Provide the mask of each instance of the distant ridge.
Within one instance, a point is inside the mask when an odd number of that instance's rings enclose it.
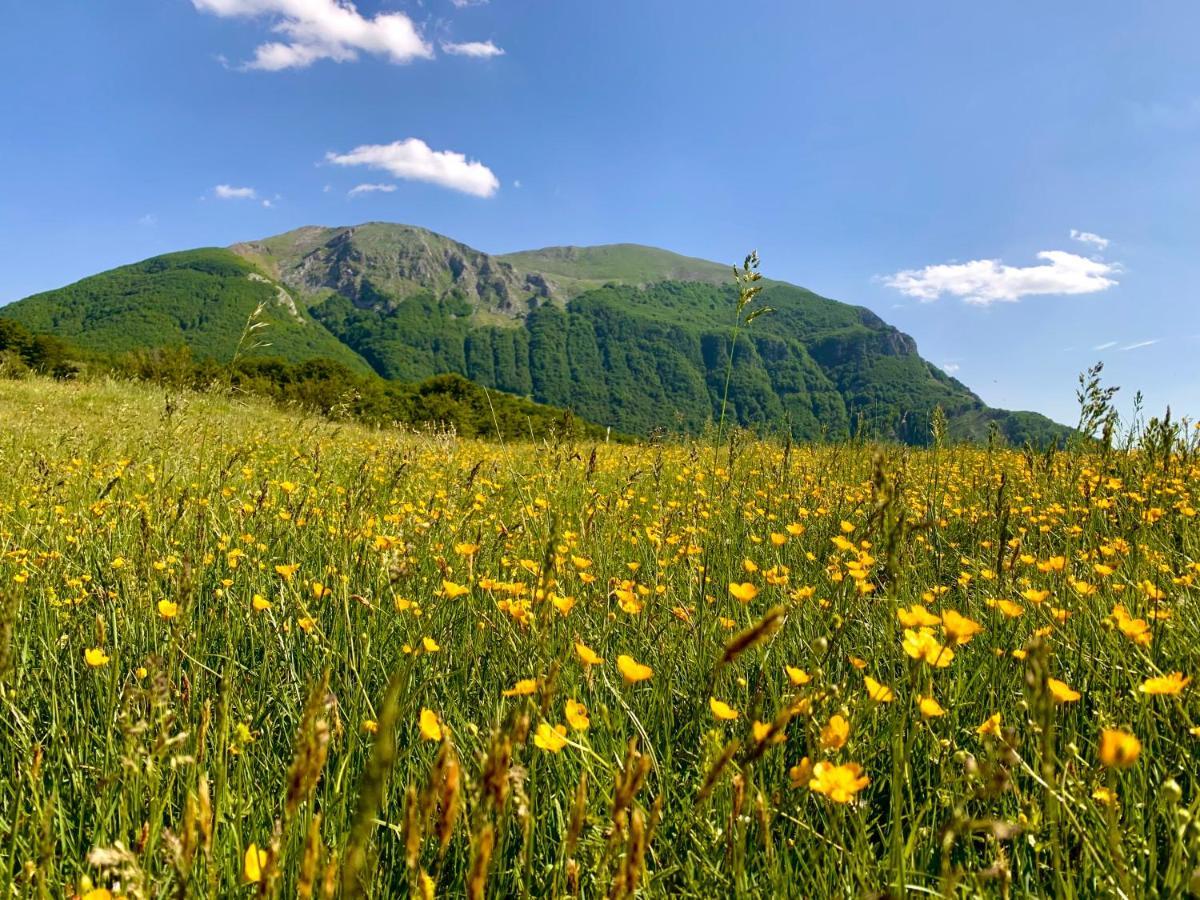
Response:
[[[228,248],[185,251],[123,267],[3,307],[0,315],[97,351],[185,344],[201,357],[229,360],[250,313],[261,304],[269,325],[263,333],[270,346],[252,351],[293,361],[328,357],[358,371],[373,370],[386,378],[415,382],[446,372],[541,403],[573,409],[579,416],[631,434],[698,433],[715,419],[728,355],[732,295],[729,266],[636,244],[548,248],[493,256],[418,226],[374,222],[342,227],[310,226]],[[813,440],[857,433],[925,444],[933,409],[942,406],[953,437],[982,441],[994,429],[1012,443],[1059,440],[1068,430],[1039,414],[990,409],[964,385],[920,357],[915,342],[867,309],[838,302],[784,282],[764,281],[763,301],[777,310],[739,338],[730,393],[730,418],[742,425]]]

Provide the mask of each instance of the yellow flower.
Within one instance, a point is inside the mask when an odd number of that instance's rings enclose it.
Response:
[[[586,706],[573,699],[568,699],[566,703],[565,714],[567,721],[574,730],[579,731],[586,731],[590,725],[590,720],[588,715]]]
[[[560,752],[567,744],[565,726],[559,725],[551,727],[547,722],[541,722],[538,727],[534,737],[534,742],[537,747],[543,750],[555,753]]]
[[[252,607],[255,611],[260,612],[266,611],[272,609],[272,604],[259,594],[254,594],[252,598]]]
[[[977,734],[984,736],[1001,737],[1001,732],[1002,717],[1001,713],[995,713],[977,728]]]
[[[467,543],[454,543],[454,549],[457,554],[465,556],[472,556],[478,552],[479,548],[479,544]]]
[[[959,645],[968,643],[974,636],[984,630],[980,624],[964,616],[953,610],[944,610],[941,617],[943,632],[948,643]]]
[[[600,657],[589,647],[581,642],[575,642],[575,649],[578,656],[585,665],[599,665],[605,662],[604,658]]]
[[[760,590],[752,582],[737,583],[731,582],[728,587],[730,594],[736,599],[744,603],[748,603],[756,598]]]
[[[266,850],[259,849],[255,843],[251,843],[246,849],[243,861],[242,879],[244,883],[253,884],[261,882],[263,878],[263,870],[267,864],[268,854]]]
[[[448,580],[442,580],[443,595],[448,599],[454,599],[470,592],[470,587],[461,585]]]
[[[771,734],[774,727],[772,723],[755,720],[752,724],[751,732],[753,737],[756,742],[762,742]],[[786,734],[781,731],[774,736],[772,740],[772,744],[782,743],[786,738]]]
[[[845,520],[840,521],[840,529],[842,533],[848,534],[852,533],[855,529],[855,525]]]
[[[948,666],[954,657],[954,652],[948,647],[943,647],[936,639],[930,629],[925,628],[915,631],[911,628],[904,631],[903,648],[910,657],[917,660],[921,660],[931,667],[944,668]]]
[[[919,704],[919,709],[922,717],[926,719],[943,716],[946,711],[931,695],[920,699]]]
[[[897,615],[902,625],[907,628],[924,627],[936,625],[941,622],[941,618],[931,613],[919,604],[913,604],[907,609],[902,608],[897,610]]]
[[[823,750],[840,750],[847,741],[850,729],[849,724],[843,716],[834,714],[820,732],[820,745]]]
[[[801,788],[807,786],[811,780],[813,769],[812,761],[807,756],[802,758],[798,764],[789,769],[789,776],[792,788]]]
[[[1040,590],[1031,588],[1022,592],[1021,596],[1029,602],[1035,605],[1039,605],[1049,598],[1051,592],[1048,590]]]
[[[726,703],[710,696],[709,705],[713,714],[718,720],[727,721],[736,720],[740,716],[738,712]]]
[[[80,900],[114,900],[114,896],[111,891],[105,888],[94,888],[82,894]]]
[[[376,721],[372,719],[364,719],[361,726],[363,731],[370,734],[376,734],[378,731],[378,725]]]
[[[537,679],[530,678],[517,681],[513,687],[502,692],[504,697],[524,696],[533,694],[537,691],[538,685]]]
[[[871,700],[878,703],[891,703],[895,698],[895,694],[891,688],[882,684],[869,676],[864,676],[864,680],[868,695]]]
[[[1058,572],[1062,572],[1065,568],[1066,560],[1064,556],[1055,556],[1044,562],[1038,562],[1037,567],[1041,573]]]
[[[617,666],[624,679],[628,683],[634,683],[649,679],[653,674],[653,669],[649,666],[639,663],[627,655],[619,655],[617,659]]]
[[[87,665],[92,668],[97,668],[105,666],[111,659],[101,648],[92,648],[84,650],[84,658]]]
[[[811,676],[803,670],[792,666],[785,665],[785,671],[790,683],[794,686],[801,686],[811,681]]]
[[[1116,792],[1107,787],[1097,787],[1092,794],[1092,798],[1104,805],[1111,806],[1117,802],[1117,797]]]
[[[867,786],[869,778],[862,774],[861,766],[856,763],[848,763],[844,765],[835,765],[821,760],[813,768],[813,776],[809,783],[810,790],[824,795],[835,803],[850,803],[857,792]]]
[[[276,565],[274,568],[277,573],[289,582],[300,568],[299,564],[289,564],[287,565]]]
[[[1128,768],[1136,762],[1141,750],[1141,744],[1137,737],[1121,730],[1106,728],[1102,730],[1099,749],[1099,758],[1102,765],[1106,767]]]
[[[1191,677],[1184,677],[1181,672],[1176,671],[1162,676],[1151,677],[1140,685],[1139,691],[1148,695],[1178,695],[1191,681]]]
[[[164,599],[157,602],[157,609],[160,616],[165,619],[171,619],[176,617],[179,611],[179,607],[177,603]]]
[[[432,741],[440,741],[443,736],[443,730],[437,714],[427,708],[422,708],[419,718],[419,729],[422,736],[425,740]]]
[[[439,644],[430,637],[426,636],[422,638],[422,644],[426,653],[433,653],[437,652],[441,649]]]
[[[1050,677],[1047,681],[1048,688],[1055,701],[1059,703],[1068,703],[1078,701],[1081,697],[1080,693],[1074,690],[1064,682]]]
[[[1020,617],[1023,613],[1023,608],[1018,604],[1013,601],[1004,599],[989,601],[989,604],[998,609],[1008,618],[1015,618]]]

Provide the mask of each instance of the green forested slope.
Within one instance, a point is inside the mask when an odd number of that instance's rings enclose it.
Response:
[[[0,307],[0,315],[19,322],[33,332],[57,335],[84,349],[105,353],[178,345],[188,346],[195,356],[226,362],[232,359],[250,317],[261,304],[261,320],[267,326],[256,333],[257,342],[271,345],[252,349],[253,340],[242,348],[249,355],[272,355],[294,360],[323,357],[335,360],[361,372],[368,369],[364,361],[312,319],[290,295],[243,258],[227,250],[213,248],[169,254],[92,276],[69,286]]]

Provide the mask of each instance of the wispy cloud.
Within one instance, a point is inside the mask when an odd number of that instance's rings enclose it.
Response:
[[[1118,348],[1122,351],[1134,350],[1152,346],[1160,342],[1160,339],[1150,339],[1129,344]]]
[[[411,138],[385,145],[362,145],[344,154],[328,153],[326,158],[330,163],[343,166],[364,166],[385,171],[397,178],[427,182],[480,197],[491,197],[500,187],[499,181],[492,171],[481,162],[468,159],[464,154],[452,151],[434,151],[421,139]]]
[[[213,191],[214,195],[219,199],[228,200],[252,200],[257,199],[258,195],[256,190],[251,187],[237,187],[226,184],[220,184],[215,187]]]
[[[362,53],[384,57],[394,63],[406,63],[414,60],[433,57],[434,52],[410,17],[400,12],[381,13],[369,18],[361,14],[350,0],[191,0],[198,11],[224,17],[269,18],[272,30],[287,40],[267,42],[257,47],[253,59],[244,64],[244,68],[271,71],[306,67],[319,60],[354,61]]]
[[[476,58],[490,58],[504,55],[505,51],[490,41],[484,42],[466,42],[462,43],[442,42],[441,47],[444,52],[450,55],[466,56]]]
[[[395,192],[397,188],[395,184],[378,183],[367,183],[357,185],[348,192],[349,197],[353,197],[375,192],[390,193]]]
[[[1070,237],[1079,242],[1092,245],[1096,247],[1100,250],[1106,249],[1110,244],[1110,240],[1092,232],[1082,231],[1075,229],[1070,229]]]
[[[147,213],[138,219],[138,225],[151,228],[157,226],[158,222],[158,219],[156,215],[152,213]]]
[[[942,370],[948,374],[953,375],[959,371],[961,367],[959,363],[955,362],[951,362],[947,361],[941,365]]]
[[[1105,350],[1110,349],[1117,346],[1118,342],[1116,341],[1108,341],[1095,346],[1092,349],[1095,351],[1101,351]]]
[[[1028,295],[1069,295],[1095,293],[1118,284],[1114,277],[1121,270],[1118,265],[1059,250],[1046,250],[1036,254],[1042,264],[1023,267],[1006,265],[1001,260],[987,259],[932,265],[919,269],[904,270],[882,279],[885,284],[923,302],[931,302],[946,294],[958,297],[971,304],[985,306],[997,302],[1016,302]]]

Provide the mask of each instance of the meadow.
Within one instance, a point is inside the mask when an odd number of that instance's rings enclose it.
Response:
[[[748,437],[619,445],[590,440],[488,442],[332,421],[222,392],[195,393],[103,380],[67,384],[36,377],[0,383],[0,893],[25,897],[263,897],[1180,896],[1200,889],[1200,661],[1200,451],[1195,430],[1135,447],[1087,445],[1039,451],[953,444],[940,431],[927,449],[860,441],[800,446]]]

